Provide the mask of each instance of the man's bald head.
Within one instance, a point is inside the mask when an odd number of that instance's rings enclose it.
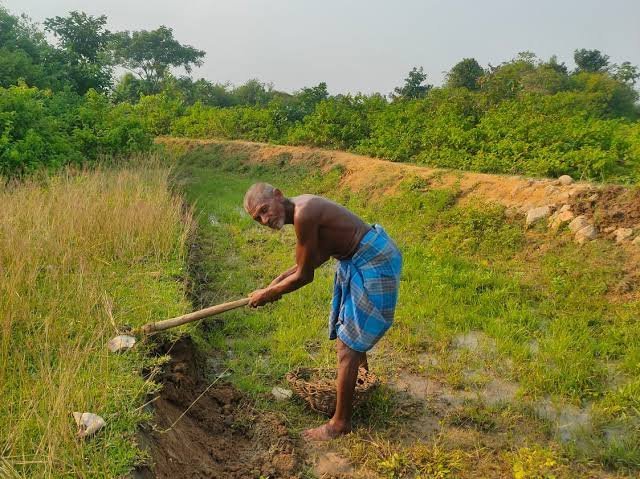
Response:
[[[244,197],[244,210],[251,213],[251,209],[255,207],[258,203],[271,200],[275,196],[277,189],[268,183],[260,182],[252,185],[247,191]]]

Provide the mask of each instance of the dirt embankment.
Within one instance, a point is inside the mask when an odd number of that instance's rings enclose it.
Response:
[[[185,150],[208,144],[221,144],[232,153],[245,153],[252,162],[275,163],[284,159],[293,164],[315,164],[326,170],[338,165],[345,170],[342,180],[343,185],[355,191],[374,188],[384,193],[392,193],[401,181],[410,177],[418,177],[434,188],[458,188],[463,201],[480,200],[494,202],[525,211],[531,208],[553,204],[564,204],[581,192],[594,188],[590,183],[576,182],[569,185],[560,185],[555,179],[531,179],[520,176],[496,175],[438,169],[404,163],[398,163],[339,151],[297,146],[284,146],[238,141],[205,140],[174,138],[159,138],[159,142],[173,148]]]
[[[172,356],[162,379],[163,389],[154,404],[154,414],[153,425],[143,432],[143,439],[152,458],[150,466],[139,469],[133,476],[140,479],[155,478],[248,478],[269,477],[287,478],[294,477],[299,465],[293,442],[284,425],[273,415],[255,412],[249,400],[230,384],[219,381],[210,387],[214,380],[205,380],[205,373],[196,358],[196,349],[190,338],[186,337],[173,344],[165,346],[162,353]]]

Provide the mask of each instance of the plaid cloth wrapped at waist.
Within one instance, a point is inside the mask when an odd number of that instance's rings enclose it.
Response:
[[[341,339],[345,344],[356,351],[365,352],[372,348],[390,327],[393,321],[397,298],[402,259],[400,251],[381,226],[373,225],[372,229],[363,237],[356,251],[351,258],[339,261],[335,275],[332,308],[329,321],[329,339]]]

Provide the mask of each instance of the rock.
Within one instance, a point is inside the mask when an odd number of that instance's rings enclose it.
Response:
[[[572,221],[574,218],[574,214],[570,210],[566,210],[557,213],[550,219],[549,224],[550,228],[554,230],[558,230],[563,224]]]
[[[629,239],[630,239],[633,234],[633,229],[629,228],[617,228],[613,233],[615,237],[615,239],[617,243],[621,243]]]
[[[545,189],[545,193],[548,195],[552,195],[558,192],[559,190],[559,188],[555,186],[551,185],[548,185]]]
[[[274,397],[277,401],[285,401],[291,398],[293,393],[291,390],[278,387],[274,387],[271,392]]]
[[[576,217],[571,221],[569,225],[569,229],[574,233],[578,232],[581,229],[585,227],[589,224],[586,217],[583,215],[581,215]]]
[[[571,207],[569,204],[565,204],[560,208],[559,212],[561,213],[567,211],[568,211],[572,208]]]
[[[551,213],[551,209],[547,206],[541,206],[543,207],[534,208],[527,211],[526,220],[526,225],[529,226],[545,218],[549,217]]]
[[[591,195],[590,195],[587,199],[592,202],[596,201],[598,199],[598,195],[599,194],[595,193]]]
[[[575,241],[580,244],[582,244],[588,241],[595,239],[597,236],[597,232],[596,228],[592,225],[588,224],[588,225],[577,231],[575,235]]]
[[[609,226],[605,228],[604,227],[603,232],[607,234],[609,233],[613,233],[616,229],[616,227],[614,226]]]
[[[566,186],[572,184],[574,181],[572,177],[568,175],[563,175],[558,178],[558,184]]]
[[[129,350],[135,345],[136,341],[134,337],[126,335],[120,335],[113,338],[108,342],[107,346],[109,350],[113,353]]]
[[[73,412],[73,416],[78,426],[77,437],[84,438],[92,435],[106,425],[106,423],[103,418],[95,414],[87,412],[82,413],[78,412]]]
[[[631,243],[636,246],[640,247],[640,235],[636,237]]]

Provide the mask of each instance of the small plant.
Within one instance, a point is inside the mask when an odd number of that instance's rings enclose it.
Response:
[[[554,479],[559,478],[564,468],[554,451],[538,446],[524,447],[511,454],[511,459],[513,466],[513,475],[514,479]]]

